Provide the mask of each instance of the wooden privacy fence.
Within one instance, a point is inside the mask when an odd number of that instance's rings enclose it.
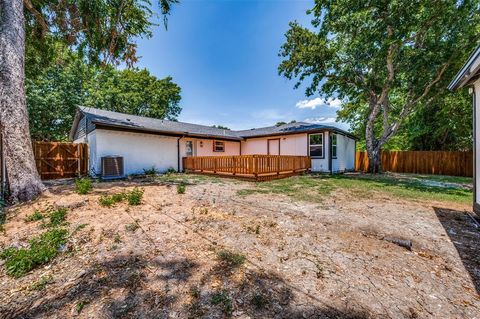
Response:
[[[205,156],[183,157],[183,169],[188,172],[194,172],[215,174],[229,176],[233,176],[258,180],[266,180],[287,177],[308,170],[311,166],[311,162],[309,156],[262,155],[242,155],[238,156]]]
[[[442,175],[463,176],[469,177],[473,176],[473,152],[447,151],[385,151],[381,153],[381,163],[383,171],[403,173],[428,174]],[[367,171],[368,167],[368,158],[366,152],[356,152],[355,167],[357,171]]]
[[[37,169],[42,179],[53,179],[75,177],[81,175],[86,175],[88,172],[88,145],[84,143],[43,142],[34,141],[33,144],[34,155]]]

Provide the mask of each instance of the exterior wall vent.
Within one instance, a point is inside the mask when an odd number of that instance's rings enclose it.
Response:
[[[123,157],[117,156],[106,156],[101,158],[102,176],[103,179],[111,179],[120,178],[124,177],[124,172]]]

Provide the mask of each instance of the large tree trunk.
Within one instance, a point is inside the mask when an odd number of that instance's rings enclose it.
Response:
[[[379,149],[375,149],[371,150],[367,150],[368,162],[368,172],[374,174],[380,173],[382,172],[381,163],[381,150]]]
[[[0,124],[4,145],[4,153],[8,178],[10,195],[9,199],[13,202],[31,200],[40,194],[45,188],[41,181],[35,165],[30,136],[24,82],[25,36],[23,4],[23,0],[0,0]]]

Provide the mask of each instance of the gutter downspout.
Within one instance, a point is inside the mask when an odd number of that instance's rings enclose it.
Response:
[[[177,138],[177,172],[180,172],[180,138],[181,140],[184,136]]]

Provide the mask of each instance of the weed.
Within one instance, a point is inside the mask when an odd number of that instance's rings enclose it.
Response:
[[[195,299],[201,298],[200,297],[200,295],[201,293],[198,287],[192,287],[190,290],[190,296]]]
[[[125,229],[128,231],[129,231],[133,232],[139,228],[139,226],[137,222],[135,222],[125,225]]]
[[[213,294],[211,298],[211,302],[213,305],[217,305],[221,304],[223,308],[223,310],[226,314],[230,314],[232,311],[232,301],[225,291],[218,291]]]
[[[118,193],[108,196],[110,195],[102,195],[99,199],[99,204],[104,207],[110,207],[117,203],[122,201],[125,199],[126,195],[125,193],[121,192],[122,193]]]
[[[184,194],[186,190],[186,185],[183,183],[181,183],[177,185],[177,193],[180,194]]]
[[[67,213],[67,209],[65,208],[59,208],[56,210],[51,210],[49,216],[49,223],[42,225],[45,227],[56,227],[60,225],[65,221]]]
[[[231,252],[227,250],[222,250],[217,253],[217,258],[222,262],[231,267],[238,267],[242,265],[245,262],[246,258],[243,254]]]
[[[46,276],[43,276],[36,282],[32,284],[31,289],[39,291],[45,289],[45,287],[49,284],[53,282],[53,277],[50,275]]]
[[[156,166],[152,166],[151,168],[146,169],[144,168],[143,170],[145,175],[150,176],[154,176],[158,174],[158,172],[156,168],[154,167]]]
[[[113,243],[120,243],[122,242],[121,238],[119,234],[116,234],[114,237],[113,241],[115,242]]]
[[[145,191],[136,187],[131,191],[125,194],[125,196],[129,205],[140,205],[141,203],[144,192]]]
[[[5,260],[6,273],[11,276],[18,278],[24,275],[31,270],[40,265],[42,265],[48,262],[56,256],[60,247],[66,242],[67,230],[63,229],[54,228],[38,236],[34,237],[30,240],[30,247],[17,249],[18,248],[11,247],[4,250],[0,253],[0,258]]]
[[[172,174],[176,173],[176,171],[173,167],[169,167],[166,171],[165,174],[169,175]]]
[[[83,301],[79,301],[75,306],[75,310],[76,310],[78,314],[80,314],[87,302]]]
[[[33,213],[25,218],[26,223],[27,222],[31,222],[40,220],[44,218],[45,217],[43,213],[41,211],[37,210],[35,210],[34,213]]]
[[[250,226],[248,226],[246,227],[248,232],[250,233],[254,233],[258,235],[260,234],[260,230],[261,226],[259,225],[254,226],[256,227]]]
[[[255,308],[260,309],[264,308],[269,302],[268,298],[261,294],[256,294],[252,297],[251,302],[251,303]]]
[[[92,188],[92,180],[89,178],[79,178],[75,180],[75,191],[79,194],[85,194],[89,193]]]

